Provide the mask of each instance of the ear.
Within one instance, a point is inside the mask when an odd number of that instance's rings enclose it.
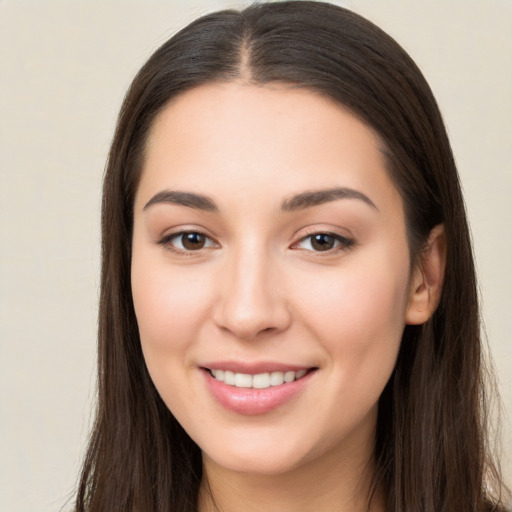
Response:
[[[430,234],[425,247],[421,255],[421,259],[414,269],[411,277],[409,301],[407,306],[405,318],[406,324],[416,325],[425,323],[432,315],[437,307],[440,299],[444,277],[446,261],[446,242],[444,226],[441,224],[434,227]]]

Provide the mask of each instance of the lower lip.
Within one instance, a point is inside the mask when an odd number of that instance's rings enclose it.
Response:
[[[226,384],[215,379],[208,370],[203,370],[208,388],[213,396],[220,405],[229,410],[236,413],[246,415],[258,415],[267,413],[285,404],[293,399],[303,390],[310,380],[315,371],[311,371],[303,377],[292,382],[263,389],[247,388],[240,388]]]

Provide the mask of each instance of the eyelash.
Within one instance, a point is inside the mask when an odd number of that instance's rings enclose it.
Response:
[[[303,250],[312,252],[319,256],[326,256],[338,253],[338,252],[345,251],[351,248],[356,244],[355,240],[332,232],[324,231],[315,231],[308,234],[303,237],[297,242],[293,244],[292,248],[297,246],[309,240],[309,245],[312,247],[314,237],[319,236],[331,238],[336,246],[329,249],[322,251],[311,249],[301,249]]]
[[[193,254],[198,252],[202,249],[208,249],[219,244],[210,237],[201,231],[193,230],[184,231],[186,230],[168,234],[164,236],[164,237],[157,241],[157,244],[163,246],[167,249],[178,254]],[[185,235],[198,235],[204,238],[209,244],[205,247],[201,247],[195,250],[189,250],[185,248],[179,248],[172,244],[172,240],[181,238],[182,240]],[[183,240],[181,245],[183,246]]]
[[[175,253],[185,255],[189,255],[197,253],[203,249],[207,249],[218,246],[218,242],[201,231],[193,230],[188,231],[180,231],[168,234],[157,241],[157,244],[163,246],[167,249]],[[293,249],[302,250],[298,246],[308,240],[311,247],[313,242],[313,237],[318,236],[328,237],[333,239],[335,246],[324,251],[301,248],[303,250],[315,253],[319,256],[326,255],[331,255],[338,252],[348,250],[356,244],[355,240],[350,238],[345,237],[338,234],[326,231],[316,231],[302,237],[298,242],[294,243],[291,247]],[[183,237],[186,235],[198,235],[204,238],[207,245],[194,250],[176,247],[171,241],[181,238],[183,248]]]

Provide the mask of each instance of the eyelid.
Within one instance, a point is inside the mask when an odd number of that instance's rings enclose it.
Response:
[[[156,241],[155,243],[164,247],[164,248],[177,254],[188,255],[195,255],[201,253],[202,251],[211,249],[216,247],[220,247],[220,245],[213,237],[209,235],[203,230],[198,228],[191,227],[189,228],[180,228],[165,234]],[[193,234],[191,233],[202,235],[211,242],[211,245],[194,250],[188,250],[184,248],[182,249],[175,246],[171,243],[173,239],[177,238],[186,234]]]
[[[315,256],[325,256],[332,255],[338,252],[347,251],[356,244],[356,240],[351,236],[343,235],[331,229],[323,229],[315,227],[309,229],[300,236],[300,238],[290,246],[291,249],[298,250],[303,250],[315,254]],[[189,227],[181,227],[167,233],[159,238],[155,243],[162,246],[168,250],[178,254],[187,255],[197,255],[205,250],[221,247],[219,243],[213,236],[207,234],[204,229],[191,226]],[[192,233],[201,235],[207,239],[207,245],[194,250],[189,250],[184,248],[180,248],[171,243],[175,239],[181,236]],[[334,247],[324,250],[317,250],[310,248],[299,247],[302,243],[316,235],[325,235],[333,238],[336,243]]]
[[[323,229],[314,228],[302,235],[298,241],[293,243],[291,247],[293,249],[307,251],[319,256],[325,256],[348,250],[356,244],[356,240],[352,237],[344,235],[328,229],[323,230]],[[313,248],[311,249],[302,248],[298,247],[301,243],[311,238],[316,235],[325,235],[334,238],[337,243],[334,247],[323,251],[315,251]]]

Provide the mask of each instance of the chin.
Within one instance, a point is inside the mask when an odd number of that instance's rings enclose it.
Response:
[[[262,451],[257,452],[246,450],[242,451],[232,451],[221,453],[213,453],[210,455],[203,452],[203,456],[205,463],[212,462],[215,466],[219,466],[230,472],[264,476],[281,475],[292,471],[298,467],[304,462],[298,453],[291,454],[287,453],[276,453],[276,451],[263,453]]]
[[[301,418],[291,424],[282,417],[269,424],[250,425],[246,424],[220,430],[211,430],[207,436],[201,435],[196,441],[202,450],[204,463],[211,468],[222,468],[226,471],[261,476],[283,475],[308,468],[314,472],[323,468],[333,468],[338,464],[352,466],[359,461],[368,461],[371,456],[378,408],[374,406],[361,417],[336,428],[331,425],[327,426],[327,418],[322,418],[310,416]]]

